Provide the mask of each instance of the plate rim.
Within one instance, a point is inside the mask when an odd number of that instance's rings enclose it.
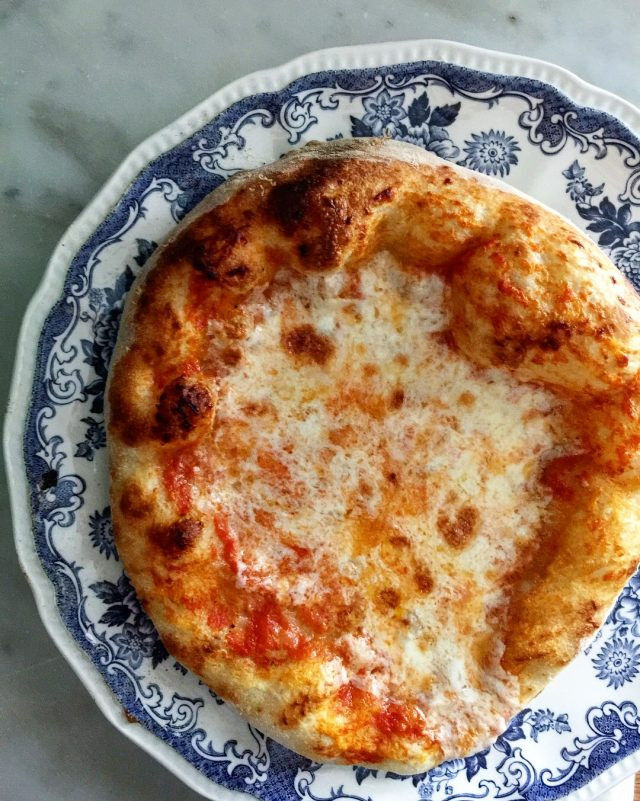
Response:
[[[178,118],[144,140],[131,151],[61,237],[51,255],[41,279],[25,311],[20,328],[4,422],[3,443],[15,546],[20,567],[29,585],[46,632],[109,722],[197,793],[215,801],[238,801],[252,796],[229,789],[206,777],[169,745],[141,725],[133,725],[126,719],[123,707],[64,624],[55,603],[55,592],[36,553],[29,500],[30,491],[23,449],[23,437],[29,408],[28,404],[35,371],[39,335],[51,307],[59,297],[69,267],[78,250],[117,203],[141,171],[156,158],[184,141],[226,108],[247,96],[282,89],[299,77],[328,70],[364,69],[429,60],[439,61],[479,71],[534,79],[555,87],[580,105],[592,107],[615,117],[634,132],[640,133],[640,109],[622,98],[588,82],[567,69],[539,59],[442,39],[419,39],[327,48],[309,52],[282,64],[253,72],[228,83]],[[604,770],[568,797],[573,801],[589,801],[640,769],[640,749]]]

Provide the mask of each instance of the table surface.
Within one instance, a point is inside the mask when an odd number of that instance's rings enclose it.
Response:
[[[28,301],[41,278],[51,252],[62,233],[134,146],[226,83],[256,69],[274,66],[309,50],[338,45],[418,38],[444,38],[545,59],[570,69],[583,78],[640,106],[640,39],[635,24],[640,11],[638,0],[620,0],[613,5],[594,0],[483,0],[446,0],[272,1],[137,0],[133,3],[102,0],[0,0],[0,342],[0,400],[5,408],[19,324]],[[0,476],[0,559],[2,580],[0,602],[0,801],[163,801],[167,799],[194,801],[200,797],[120,734],[107,722],[44,632],[14,552],[5,474]]]

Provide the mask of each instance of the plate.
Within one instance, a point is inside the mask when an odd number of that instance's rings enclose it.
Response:
[[[14,469],[9,475],[18,552],[49,633],[111,722],[208,799],[238,799],[253,796],[270,801],[379,801],[562,798],[573,792],[586,801],[640,767],[640,573],[631,579],[596,638],[527,709],[522,711],[490,748],[469,758],[448,761],[426,774],[404,777],[360,767],[336,767],[310,762],[266,738],[168,655],[121,568],[111,532],[103,409],[105,380],[125,296],[142,264],[190,208],[233,173],[268,162],[309,141],[355,136],[387,135],[417,144],[448,160],[502,179],[559,211],[590,234],[640,290],[640,140],[640,113],[628,104],[549,64],[446,42],[424,40],[322,51],[231,84],[136,149],[61,240],[23,322],[4,440],[9,464],[23,454],[25,471]]]

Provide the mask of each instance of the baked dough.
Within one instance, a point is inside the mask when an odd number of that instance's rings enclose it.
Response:
[[[142,602],[170,652],[267,734],[314,760],[366,764],[406,774],[485,747],[527,701],[542,689],[596,629],[639,558],[638,390],[640,302],[630,284],[589,239],[557,214],[502,184],[445,162],[418,148],[381,138],[310,144],[273,164],[235,177],[202,201],[154,256],[130,291],[110,375],[107,410],[112,512],[119,553]]]

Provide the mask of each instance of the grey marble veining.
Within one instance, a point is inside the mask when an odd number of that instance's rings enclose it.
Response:
[[[235,0],[231,3],[199,0],[140,0],[128,3],[109,0],[0,0],[0,342],[0,398],[5,406],[19,322],[58,238],[134,146],[227,82],[254,70],[274,66],[309,50],[336,45],[427,37],[450,39],[541,58],[562,66],[640,106],[640,6],[633,0],[606,5],[600,0],[484,0],[419,0],[339,2]],[[46,635],[14,553],[7,495],[3,476],[0,492],[1,535],[0,654],[0,801],[156,801],[199,798],[109,725]]]

